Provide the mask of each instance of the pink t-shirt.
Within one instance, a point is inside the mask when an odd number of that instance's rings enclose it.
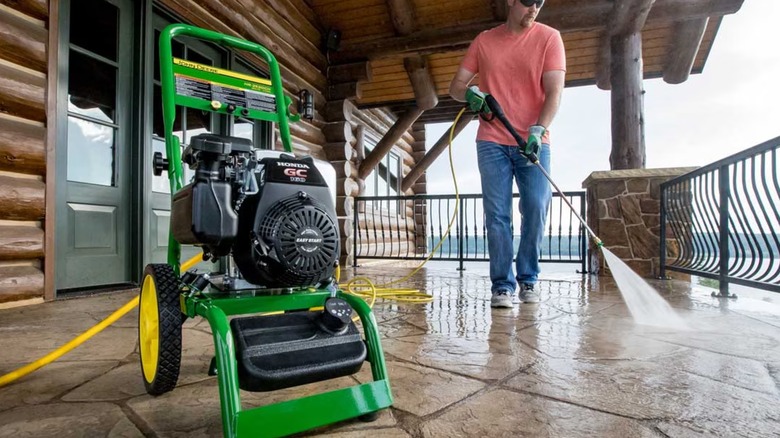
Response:
[[[480,33],[471,44],[460,66],[475,74],[479,74],[479,87],[481,91],[493,95],[501,106],[508,119],[522,137],[527,138],[529,127],[537,122],[542,109],[545,97],[542,79],[543,72],[555,70],[566,70],[566,63],[564,47],[560,34],[557,30],[541,23],[534,23],[531,28],[519,35],[511,33],[505,24]],[[516,145],[515,141],[498,119],[494,118],[490,123],[481,119],[477,139],[495,142],[506,145]],[[544,139],[549,142],[548,132]]]

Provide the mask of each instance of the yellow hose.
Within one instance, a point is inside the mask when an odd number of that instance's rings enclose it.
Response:
[[[35,361],[0,377],[0,387],[12,382],[56,360],[78,346],[116,321],[138,305],[139,298],[135,297],[104,320],[89,329],[59,348]]]
[[[35,371],[40,368],[56,360],[80,345],[119,319],[138,305],[140,298],[136,296],[120,308],[103,320],[67,343],[37,360],[4,375],[0,376],[0,387],[4,386]],[[186,271],[196,264],[202,261],[202,254],[198,254],[181,265],[181,271]]]

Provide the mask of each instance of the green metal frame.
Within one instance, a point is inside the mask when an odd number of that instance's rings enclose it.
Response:
[[[363,326],[373,378],[371,382],[315,395],[245,410],[241,408],[235,347],[227,316],[251,313],[302,310],[323,306],[325,301],[332,293],[327,290],[314,290],[301,288],[285,295],[265,295],[244,292],[240,295],[229,295],[220,293],[184,294],[180,296],[182,312],[189,317],[202,316],[208,320],[214,336],[217,369],[224,435],[229,438],[243,435],[262,436],[283,436],[374,412],[392,406],[393,400],[376,322],[370,308],[362,299],[339,290],[335,293],[350,304],[359,316]],[[171,40],[177,36],[188,36],[236,49],[255,53],[267,62],[270,73],[270,92],[276,99],[276,113],[252,109],[245,117],[279,123],[282,144],[287,152],[292,152],[289,122],[298,120],[299,116],[290,114],[288,108],[292,101],[284,95],[278,63],[272,53],[262,46],[245,40],[183,24],[173,24],[166,27],[160,37],[160,56],[163,114],[165,129],[166,155],[169,162],[169,178],[172,196],[184,186],[179,139],[173,133],[177,105],[207,111],[226,112],[225,108],[214,108],[209,101],[176,94],[174,73],[179,73],[205,80],[218,79],[225,84],[225,77],[173,63]],[[170,232],[168,262],[179,275],[180,246]],[[239,79],[231,84],[238,87],[257,85],[243,82]]]

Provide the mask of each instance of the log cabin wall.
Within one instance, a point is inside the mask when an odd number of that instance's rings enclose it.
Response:
[[[365,157],[365,143],[368,138],[381,139],[398,118],[389,111],[381,108],[358,110],[350,100],[345,99],[328,102],[324,111],[325,118],[327,122],[323,129],[327,141],[324,148],[327,159],[331,161],[336,169],[338,178],[336,210],[339,217],[342,254],[340,260],[341,266],[351,266],[354,261],[353,253],[355,236],[353,228],[354,198],[365,193],[365,185],[358,175],[358,170],[362,161]],[[407,175],[414,163],[415,150],[425,148],[424,125],[415,127],[412,131],[405,132],[392,148],[401,158],[401,175]],[[412,220],[414,213],[411,203],[399,214],[406,219]],[[405,195],[415,194],[414,188],[398,194]],[[415,189],[424,191],[424,185],[418,185]],[[415,138],[422,138],[421,142]]]
[[[48,6],[46,0],[28,1],[0,0],[0,303],[22,300],[41,301],[44,295],[44,237],[46,154],[46,112],[48,15]]]

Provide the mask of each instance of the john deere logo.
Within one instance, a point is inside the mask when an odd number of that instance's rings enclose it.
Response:
[[[299,250],[305,253],[313,253],[321,248],[323,239],[319,231],[319,230],[309,227],[305,227],[295,238],[296,246]]]

